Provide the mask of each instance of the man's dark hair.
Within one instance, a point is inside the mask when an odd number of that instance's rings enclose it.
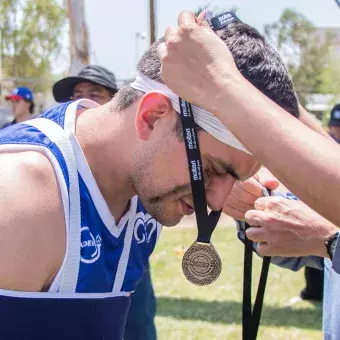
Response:
[[[237,67],[243,76],[264,94],[295,117],[299,117],[299,112],[297,99],[292,81],[285,66],[279,55],[274,49],[256,29],[242,22],[237,22],[219,30],[215,33],[223,40],[230,50]],[[157,51],[157,46],[163,41],[163,38],[151,46],[149,50],[142,57],[138,65],[138,71],[153,80],[163,83],[160,73],[161,64]],[[122,110],[126,108],[134,102],[143,92],[134,89],[127,85],[120,90],[116,96],[115,109]]]
[[[32,102],[28,100],[25,99],[23,100],[29,103],[30,103],[29,111],[31,115],[32,113],[33,115],[35,106],[34,102]]]

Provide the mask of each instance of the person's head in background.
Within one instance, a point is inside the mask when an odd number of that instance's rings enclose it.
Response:
[[[53,87],[53,91],[54,99],[59,103],[82,99],[89,99],[101,105],[108,103],[113,97],[117,91],[116,79],[113,73],[103,67],[95,65],[90,65],[81,69],[77,75],[78,76],[73,76],[64,78],[55,83]]]
[[[340,104],[338,104],[334,106],[331,112],[331,116],[328,125],[329,129],[329,133],[330,135],[336,142],[340,143]]]
[[[34,110],[34,101],[33,94],[31,90],[25,87],[18,87],[13,90],[12,94],[6,97],[5,99],[12,102],[12,112],[14,119],[12,123],[17,123],[25,121],[31,118],[31,114],[33,114]]]

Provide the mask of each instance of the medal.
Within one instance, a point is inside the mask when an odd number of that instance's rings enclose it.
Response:
[[[200,152],[198,137],[191,104],[179,98],[180,109],[184,140],[186,150],[191,183],[192,194],[197,224],[198,232],[197,239],[185,253],[182,262],[182,269],[185,276],[191,283],[201,286],[210,284],[216,280],[220,275],[222,266],[221,259],[210,241],[213,232],[221,215],[221,211],[213,211],[208,215],[202,163]]]
[[[220,257],[212,244],[194,242],[184,255],[182,262],[182,269],[184,274],[188,281],[196,285],[201,286],[208,285],[214,282],[219,276],[221,272],[222,264]]]

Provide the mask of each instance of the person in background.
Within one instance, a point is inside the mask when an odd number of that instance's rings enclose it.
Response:
[[[53,87],[53,91],[54,99],[58,102],[66,102],[72,100],[77,100],[82,98],[92,100],[101,105],[108,103],[118,91],[114,74],[105,68],[97,65],[90,65],[81,69],[77,75],[64,78],[55,83]],[[153,340],[157,338],[154,321],[156,309],[156,300],[152,284],[150,272],[149,268],[147,268],[139,285],[133,294],[125,328],[124,340],[135,340],[142,339]]]
[[[336,104],[333,108],[331,112],[331,116],[328,124],[329,130],[329,135],[338,143],[340,143],[340,104]]]
[[[57,102],[61,103],[84,98],[92,100],[101,105],[103,105],[110,101],[118,90],[117,88],[116,81],[114,74],[105,68],[97,65],[90,65],[81,69],[77,75],[64,78],[55,83],[53,87],[53,94],[54,98]]]
[[[28,88],[24,87],[18,87],[13,90],[11,95],[5,97],[6,100],[12,102],[12,107],[13,121],[9,122],[2,126],[2,128],[31,119],[34,111],[34,99],[32,91]]]

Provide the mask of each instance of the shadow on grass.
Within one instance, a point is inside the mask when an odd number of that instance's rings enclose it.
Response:
[[[185,298],[157,297],[157,316],[170,317],[183,320],[197,320],[224,324],[241,323],[241,315],[242,305],[240,302],[230,301],[219,302],[213,301],[193,300]],[[315,303],[312,308],[273,307],[264,305],[261,320],[261,325],[274,326],[285,326],[320,330],[322,326],[321,324],[322,314],[322,307],[321,303]]]

